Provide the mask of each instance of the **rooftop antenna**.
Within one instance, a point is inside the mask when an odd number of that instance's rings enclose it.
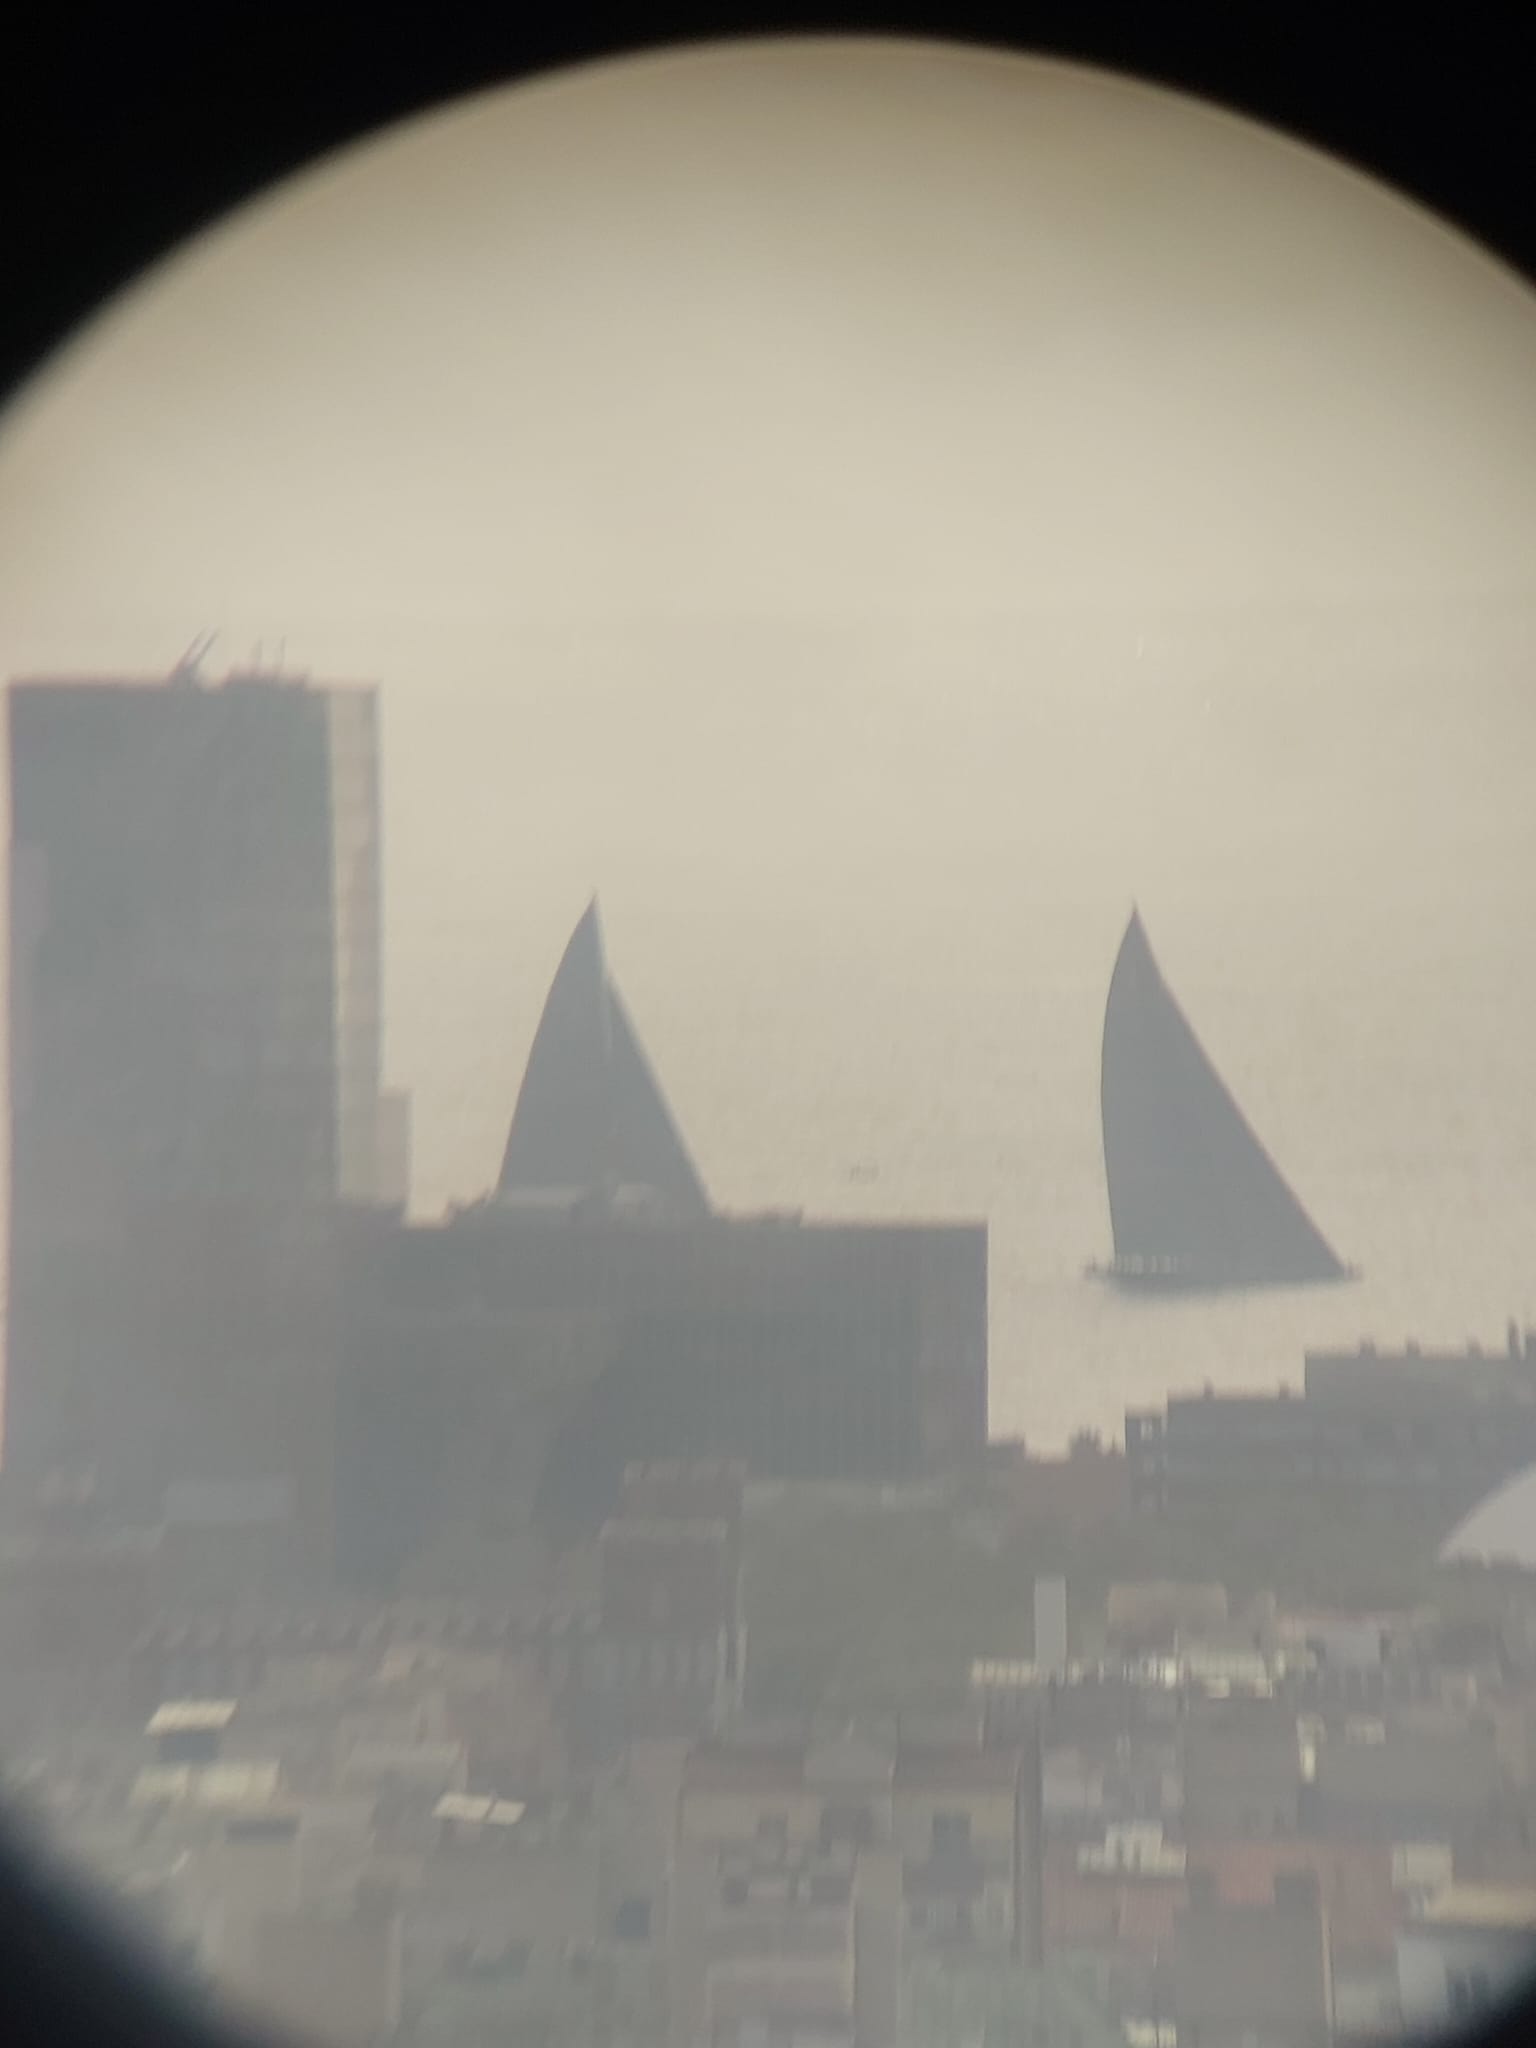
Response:
[[[174,665],[168,678],[169,683],[185,686],[197,684],[201,679],[201,667],[208,652],[217,637],[216,631],[207,630],[197,636]]]

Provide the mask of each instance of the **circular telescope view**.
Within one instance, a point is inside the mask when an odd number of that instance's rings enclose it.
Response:
[[[1107,73],[957,44],[828,38],[697,45],[566,71],[450,105],[332,155],[187,244],[99,313],[0,416],[0,676],[6,683],[6,1323],[0,1517],[0,1808],[202,2020],[330,2048],[1381,2048],[1465,2025],[1526,1986],[1536,1942],[1536,296],[1482,248],[1360,172],[1219,108]]]

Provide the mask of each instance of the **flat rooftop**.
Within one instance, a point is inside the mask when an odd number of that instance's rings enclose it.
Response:
[[[1430,1900],[1420,1916],[1423,1922],[1443,1926],[1536,1931],[1536,1887],[1452,1884]]]
[[[155,1710],[146,1727],[146,1735],[153,1736],[174,1733],[219,1732],[228,1727],[234,1718],[237,1708],[235,1700],[219,1699],[185,1699],[164,1702]]]

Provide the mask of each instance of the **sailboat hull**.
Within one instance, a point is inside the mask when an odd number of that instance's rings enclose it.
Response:
[[[1270,1291],[1280,1291],[1299,1286],[1339,1285],[1356,1282],[1362,1277],[1358,1267],[1341,1265],[1337,1271],[1298,1279],[1275,1278],[1267,1275],[1250,1279],[1229,1273],[1174,1267],[1154,1269],[1133,1259],[1090,1262],[1084,1269],[1084,1278],[1109,1285],[1125,1293],[1161,1296]]]

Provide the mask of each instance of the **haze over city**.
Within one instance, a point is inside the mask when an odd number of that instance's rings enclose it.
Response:
[[[201,1982],[275,1989],[335,2043],[874,2048],[1252,2048],[1251,2011],[1285,2008],[1264,2048],[1363,2048],[1483,2007],[1536,1933],[1536,969],[1531,683],[1536,676],[1536,310],[1527,285],[1412,204],[1287,139],[1136,82],[979,50],[831,39],[661,53],[484,95],[337,154],[177,252],[75,339],[0,421],[0,651],[11,692],[12,1028],[21,1030],[9,1332],[17,1451],[0,1489],[0,1767],[87,1863],[153,1900]],[[709,1930],[741,1907],[785,1969],[747,1989]],[[786,1963],[802,1941],[848,1967],[810,1992]]]
[[[1328,161],[1225,115],[1124,81],[944,49],[793,45],[658,56],[485,97],[343,154],[214,230],[103,315],[11,413],[0,448],[0,609],[10,670],[167,667],[197,630],[220,629],[216,661],[266,656],[384,684],[390,1068],[415,1093],[417,1206],[475,1194],[492,1168],[480,1103],[510,1098],[560,931],[597,886],[658,1060],[723,1200],[839,1206],[851,1193],[882,1212],[999,1206],[998,1403],[1010,1422],[1056,1440],[1075,1421],[1110,1422],[1129,1366],[1072,1415],[1047,1390],[1072,1318],[1053,1304],[1042,1344],[1017,1291],[1075,1273],[1103,1241],[1094,1123],[1097,1003],[1123,913],[1140,899],[1234,1086],[1377,1281],[1382,1315],[1460,1334],[1483,1300],[1528,1306],[1516,1261],[1536,1199],[1527,1035],[1502,1028],[1516,970],[1498,936],[1528,914],[1524,750],[1536,440],[1536,344],[1525,287],[1422,213]],[[1452,1174],[1473,1130],[1500,1197],[1466,1232],[1475,1286],[1429,1291],[1415,1245],[1468,1213],[1402,1181],[1404,1151]],[[1330,1302],[1327,1332],[1369,1311]]]

